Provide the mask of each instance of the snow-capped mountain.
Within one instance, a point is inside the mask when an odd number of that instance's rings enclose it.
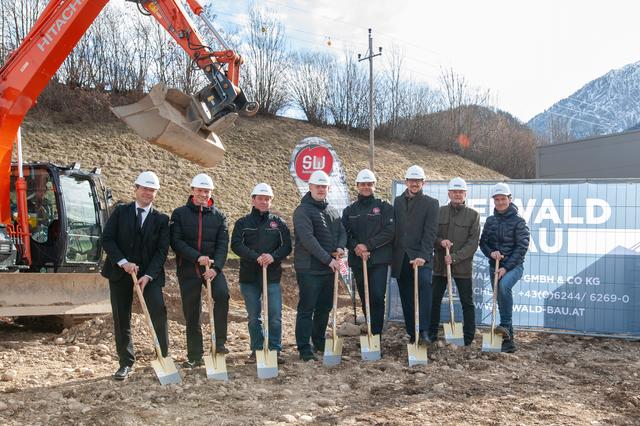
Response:
[[[603,76],[590,82],[570,96],[558,102],[542,113],[538,114],[526,124],[537,133],[550,137],[553,128],[553,135],[552,142],[579,139],[591,136],[621,132],[636,126],[640,123],[640,61],[609,72]]]

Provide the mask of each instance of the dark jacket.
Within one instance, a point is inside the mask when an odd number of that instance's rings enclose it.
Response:
[[[419,257],[425,259],[425,266],[433,268],[433,248],[437,230],[439,211],[439,201],[422,193],[410,198],[406,196],[407,190],[402,194],[394,199],[394,218],[396,230],[393,248],[392,275],[397,278],[401,272],[402,264],[405,254],[412,260]]]
[[[201,256],[207,256],[214,261],[213,267],[217,272],[221,272],[225,264],[227,257],[229,240],[227,219],[224,214],[213,205],[213,200],[209,200],[209,204],[206,208],[193,204],[191,195],[185,205],[174,210],[171,217],[170,233],[171,237],[171,246],[176,253],[177,275],[184,278],[200,278],[205,268],[197,264],[197,259]]]
[[[393,207],[387,202],[373,196],[366,197],[358,196],[358,200],[345,208],[342,214],[342,222],[346,232],[349,264],[352,268],[362,269],[362,259],[356,255],[354,250],[357,244],[365,244],[370,254],[368,265],[390,264],[392,259],[392,247],[395,230],[393,218]]]
[[[293,217],[295,240],[294,265],[296,272],[306,272],[318,274],[329,274],[333,273],[329,265],[332,259],[331,254],[339,248],[346,248],[346,236],[338,209],[328,206],[327,201],[317,201],[312,198],[309,191],[302,199],[300,205],[295,209]]]
[[[268,282],[280,282],[282,271],[281,263],[292,251],[290,232],[285,222],[279,217],[268,212],[262,213],[254,207],[249,215],[244,216],[235,223],[231,240],[231,250],[240,257],[240,263],[239,282],[244,283],[262,282],[262,268],[257,262],[257,258],[264,253],[270,254],[275,261],[267,267]]]
[[[437,237],[435,241],[434,275],[439,276],[446,276],[446,265],[444,262],[445,250],[441,244],[442,240],[449,239],[453,245],[450,251],[452,260],[451,271],[453,277],[466,278],[471,278],[474,253],[477,251],[480,233],[479,218],[478,212],[464,205],[455,207],[450,203],[440,208],[438,230]]]
[[[164,266],[169,246],[169,217],[165,214],[159,212],[152,207],[147,215],[141,230],[136,230],[136,212],[135,202],[127,204],[118,206],[111,214],[105,225],[102,236],[102,244],[107,255],[101,274],[111,281],[118,281],[126,278],[127,273],[116,263],[124,258],[139,265],[139,277],[146,275],[150,276],[153,282],[164,287],[165,279]],[[141,232],[141,243],[139,253],[134,253],[134,245],[137,232]]]
[[[495,267],[495,262],[490,256],[491,252],[498,250],[505,257],[500,263],[500,267],[504,267],[508,271],[523,263],[529,246],[530,235],[529,230],[524,219],[518,215],[518,209],[512,202],[504,213],[499,213],[494,208],[494,214],[488,217],[485,223],[480,241],[480,247],[482,251],[489,260],[491,267]]]

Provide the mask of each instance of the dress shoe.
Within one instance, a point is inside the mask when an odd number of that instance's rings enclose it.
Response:
[[[421,331],[420,334],[420,340],[425,344],[430,344],[432,341],[427,331]]]
[[[248,364],[255,364],[256,362],[256,352],[254,351],[253,350],[247,359],[246,359],[245,363]]]
[[[305,351],[300,353],[300,360],[301,358],[304,362],[311,361],[315,361],[318,359],[317,358],[313,352],[309,350],[310,351]]]
[[[503,340],[501,348],[501,352],[508,353],[512,353],[516,352],[517,348],[512,338],[508,340]]]
[[[132,371],[132,367],[130,366],[122,366],[113,374],[113,378],[118,381],[122,381],[125,380]]]
[[[201,358],[197,360],[185,360],[187,361],[183,362],[182,367],[187,369],[191,369],[199,367],[203,365],[203,359]]]
[[[216,344],[216,353],[221,354],[225,354],[223,355],[229,354],[229,350],[226,348],[224,344]]]

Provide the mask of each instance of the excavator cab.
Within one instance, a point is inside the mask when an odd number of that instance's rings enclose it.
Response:
[[[49,163],[28,163],[23,166],[23,172],[27,185],[27,205],[31,238],[32,262],[29,269],[34,272],[86,272],[97,271],[101,265],[102,251],[100,239],[110,203],[110,190],[103,185],[99,170],[89,172],[80,170],[78,163],[68,166],[59,166]],[[17,219],[16,194],[13,190],[10,196],[12,212]],[[15,188],[15,180],[18,175],[17,165],[12,164],[11,188]],[[20,268],[19,260],[15,267]]]
[[[0,316],[35,316],[50,315],[68,318],[110,312],[108,282],[97,273],[102,265],[103,253],[100,239],[112,202],[110,189],[104,185],[99,168],[88,171],[81,170],[78,163],[67,166],[60,166],[49,163],[25,163],[23,167],[23,174],[27,183],[27,203],[32,265],[21,264],[20,253],[20,240],[9,236],[6,227],[0,224],[0,271],[13,272],[20,270],[27,273],[14,274],[8,273],[0,274]],[[10,204],[14,221],[18,218],[15,185],[18,174],[17,165],[12,163]]]

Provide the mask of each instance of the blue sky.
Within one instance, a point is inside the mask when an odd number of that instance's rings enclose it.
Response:
[[[257,4],[276,13],[285,27],[292,47],[328,51],[340,54],[347,48],[356,53],[365,53],[367,48],[367,28],[373,28],[374,48],[382,45],[384,53],[399,45],[405,58],[406,77],[437,86],[441,68],[452,68],[474,85],[491,91],[493,104],[525,121],[609,70],[640,60],[640,26],[637,22],[640,11],[640,2],[617,0],[600,1],[588,0],[519,0],[462,0],[456,1],[408,0],[404,1],[356,0],[256,0]],[[241,24],[247,20],[248,0],[224,1],[211,1],[219,25]],[[375,63],[382,67],[385,55]]]

